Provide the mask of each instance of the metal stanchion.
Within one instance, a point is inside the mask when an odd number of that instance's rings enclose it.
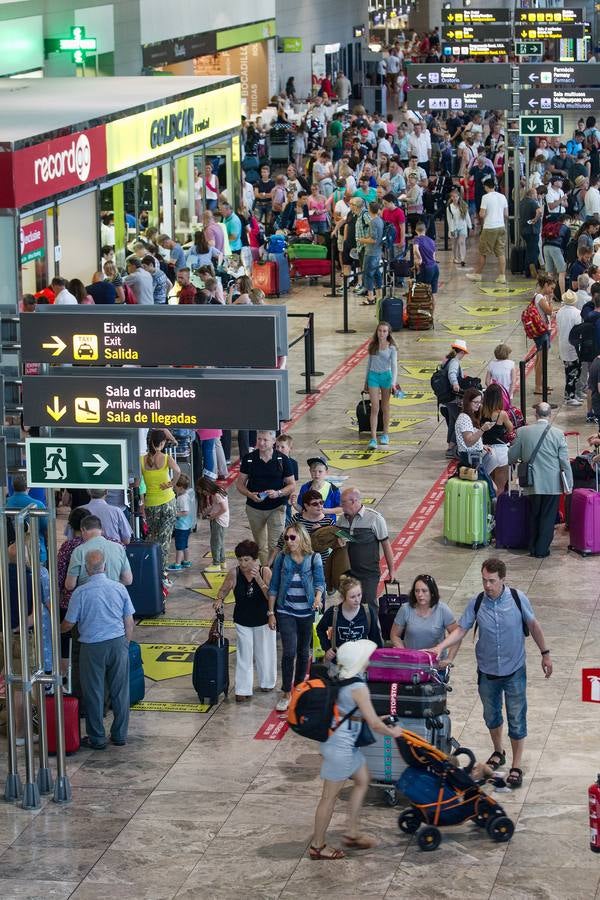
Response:
[[[25,520],[32,508],[28,506],[21,510],[15,518],[16,553],[19,615],[19,634],[21,653],[21,672],[22,706],[25,746],[25,783],[23,788],[22,805],[23,809],[36,809],[40,807],[40,796],[38,787],[34,779],[33,731],[32,716],[32,684],[29,657],[29,640],[27,592],[27,567],[25,537]]]
[[[46,513],[41,511],[30,513],[30,532],[31,536],[30,557],[32,588],[35,665],[38,674],[44,677],[43,624],[41,582],[40,547],[39,531],[40,519]],[[38,744],[39,766],[36,780],[40,794],[50,794],[53,789],[53,778],[48,763],[48,751],[45,694],[45,680],[39,680],[34,677],[34,696],[38,711]]]
[[[543,402],[548,402],[548,347],[545,343],[542,348],[542,398]]]
[[[57,772],[54,788],[53,800],[57,803],[71,802],[72,794],[70,782],[66,768],[63,697],[63,683],[60,668],[61,653],[59,597],[56,561],[53,555],[49,551],[50,601],[50,608],[52,643],[52,680],[54,684],[56,749],[56,760]],[[47,491],[47,505],[48,521],[47,536],[48,548],[57,547],[55,498],[52,490]]]
[[[7,717],[8,757],[8,769],[5,782],[4,795],[5,801],[10,802],[20,799],[23,793],[23,789],[18,770],[16,743],[15,714],[16,714],[14,689],[15,691],[14,670],[12,655],[12,628],[11,605],[8,560],[6,549],[8,544],[6,518],[4,508],[4,492],[0,490],[0,591],[2,622],[2,634],[4,657]]]
[[[335,262],[337,249],[336,246],[336,242],[337,238],[331,238],[330,249],[331,262],[330,273],[330,292],[324,295],[325,298],[335,298],[340,296],[336,289],[336,266]]]
[[[348,327],[349,322],[348,307],[348,282],[349,276],[345,274],[343,276],[343,329],[336,329],[336,333],[341,333],[345,334],[352,333],[356,333],[356,330]]]
[[[303,394],[307,395],[320,393],[319,389],[312,388],[311,383],[311,367],[309,326],[304,329],[304,342],[305,364],[305,369],[304,373],[305,381],[305,388],[295,391],[299,394]]]
[[[311,376],[323,376],[324,373],[315,369],[315,353],[314,330],[314,312],[307,313],[308,321],[308,339],[309,347],[310,367],[309,371]],[[305,375],[305,371],[300,374]]]
[[[524,424],[527,424],[527,411],[526,406],[527,402],[526,397],[526,364],[525,360],[520,360],[519,365],[520,391],[520,403],[522,414],[523,414]]]

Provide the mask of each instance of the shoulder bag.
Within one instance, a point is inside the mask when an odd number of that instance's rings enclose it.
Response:
[[[552,425],[549,423],[544,430],[529,460],[520,462],[517,468],[517,472],[518,482],[520,487],[532,487],[534,483],[533,474],[533,464],[540,448]]]

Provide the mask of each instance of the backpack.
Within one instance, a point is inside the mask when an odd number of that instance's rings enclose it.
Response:
[[[447,401],[453,394],[447,372],[449,361],[447,360],[437,368],[431,377],[430,382],[430,386],[438,401],[438,405]]]
[[[581,190],[572,190],[568,196],[566,210],[568,216],[575,218],[579,216],[584,206],[584,200]]]
[[[389,222],[384,222],[384,225],[382,237],[382,249],[384,253],[392,253],[396,239],[396,230],[393,224]]]
[[[569,267],[577,260],[577,249],[578,243],[575,239],[571,239],[567,245],[566,252],[565,250],[564,257],[565,261]]]
[[[337,650],[337,621],[339,613],[340,603],[334,607],[332,618],[332,626],[331,645],[331,649],[335,651]],[[367,638],[371,628],[371,612],[367,604],[360,604],[363,610],[367,619]]]
[[[287,246],[287,242],[284,235],[276,234],[270,235],[267,245],[267,252],[269,253],[280,254],[284,252]]]
[[[521,315],[521,319],[524,329],[526,337],[532,339],[545,333],[549,330],[534,300],[532,300],[523,311]]]
[[[542,239],[545,241],[550,241],[555,240],[558,238],[562,225],[561,221],[551,220],[544,223],[542,230]]]
[[[598,354],[598,350],[595,324],[592,322],[584,322],[573,326],[569,334],[569,342],[575,349],[580,362],[591,362]]]
[[[354,683],[362,683],[362,679],[356,677],[343,680],[333,679],[324,674],[302,681],[293,690],[288,709],[287,722],[292,730],[303,737],[320,742],[325,742],[332,733],[344,724],[356,711],[357,706],[341,718],[337,705],[337,699],[340,687]]]
[[[515,589],[510,588],[510,592],[522,618],[522,628],[524,637],[528,637],[530,633],[528,626],[522,611],[521,600],[518,593]],[[482,592],[476,598],[474,609],[474,616],[477,621],[478,612],[484,597],[484,593]],[[474,636],[476,632],[479,624],[475,620]]]

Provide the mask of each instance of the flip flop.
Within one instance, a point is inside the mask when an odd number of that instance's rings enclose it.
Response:
[[[330,853],[324,855],[323,852],[327,847],[327,845],[322,845],[319,849],[312,844],[309,848],[309,856],[311,860],[336,860],[345,858],[345,854],[343,850],[334,848],[330,848]]]
[[[505,780],[507,785],[512,789],[516,789],[521,787],[523,783],[523,773],[521,769],[517,767],[512,767],[509,771],[509,773]]]
[[[490,767],[494,771],[495,771],[506,764],[506,756],[505,751],[494,751],[490,756],[486,762],[486,765]]]
[[[362,835],[357,837],[353,837],[345,835],[342,840],[345,846],[349,848],[363,850],[370,849],[378,845],[378,841],[374,838],[370,837],[366,835]]]

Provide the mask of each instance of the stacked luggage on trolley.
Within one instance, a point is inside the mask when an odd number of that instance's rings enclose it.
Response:
[[[392,716],[402,728],[409,730],[445,753],[451,752],[453,745],[451,734],[451,722],[447,704],[447,695],[452,689],[447,683],[445,671],[439,669],[437,657],[427,651],[391,647],[379,648],[373,653],[367,671],[367,682],[372,702],[379,716]],[[399,799],[395,786],[406,766],[406,762],[399,753],[394,738],[377,734],[375,743],[361,748],[366,760],[374,784],[387,789],[386,797],[390,805],[396,805]]]
[[[308,236],[294,237],[288,249],[288,257],[290,261],[290,273],[293,278],[303,277],[314,278],[331,275],[331,268],[330,249],[326,243],[322,243]]]

